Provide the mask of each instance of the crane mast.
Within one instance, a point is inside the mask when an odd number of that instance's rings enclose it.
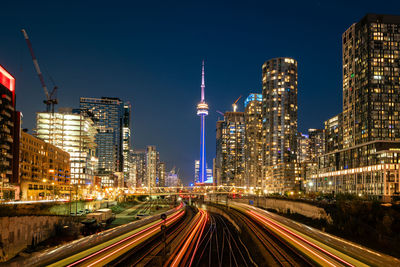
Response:
[[[233,110],[235,113],[237,109],[237,103],[242,96],[243,95],[239,96],[239,98],[237,98],[235,102],[232,104]]]
[[[34,53],[31,42],[25,29],[21,30],[23,34],[28,47],[33,61],[34,66],[40,81],[43,89],[46,96],[46,100],[42,101],[46,104],[46,111],[50,113],[50,109],[54,114],[54,108],[55,104],[58,104],[58,100],[55,97],[56,92],[57,90],[57,86],[55,86],[50,94],[49,93],[47,87],[45,83],[44,78],[39,66],[38,61]]]

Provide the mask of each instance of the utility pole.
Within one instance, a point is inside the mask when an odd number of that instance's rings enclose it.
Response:
[[[71,216],[72,208],[72,186],[70,182],[69,189],[69,201],[70,199],[69,204],[69,216]]]
[[[77,212],[78,200],[78,185],[74,185],[76,186],[76,199],[77,197],[76,201],[76,205],[75,216],[77,216]]]
[[[161,213],[161,219],[163,220],[162,222],[161,229],[163,236],[163,242],[164,246],[163,251],[163,264],[166,260],[167,251],[166,234],[166,228],[167,230],[166,224],[166,220],[167,216],[164,212],[162,215]]]

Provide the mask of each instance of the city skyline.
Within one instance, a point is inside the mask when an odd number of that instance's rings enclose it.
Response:
[[[23,128],[34,128],[34,113],[44,110],[43,95],[22,36],[19,31],[23,27],[27,28],[44,73],[49,72],[59,87],[59,107],[67,106],[78,107],[80,97],[121,97],[132,103],[133,145],[134,149],[143,149],[147,145],[156,144],[168,167],[180,166],[185,184],[192,180],[193,174],[193,161],[198,158],[198,122],[193,114],[198,92],[198,63],[204,56],[208,64],[208,102],[212,107],[206,126],[209,130],[206,143],[211,148],[216,144],[213,132],[218,115],[215,110],[229,111],[231,103],[239,95],[246,95],[251,92],[261,93],[260,69],[263,62],[271,58],[282,56],[292,57],[299,62],[299,130],[304,132],[309,128],[323,128],[322,122],[339,113],[341,105],[341,51],[341,34],[353,23],[359,20],[368,12],[389,13],[399,3],[393,2],[391,8],[379,7],[369,10],[368,5],[348,12],[340,10],[344,5],[332,8],[323,4],[302,4],[303,11],[310,7],[314,14],[310,19],[301,18],[294,28],[303,32],[310,40],[301,40],[301,46],[285,37],[281,48],[276,45],[266,45],[268,38],[259,36],[258,31],[278,14],[260,21],[251,20],[243,25],[240,36],[253,40],[261,39],[260,44],[245,44],[241,40],[236,44],[230,43],[238,38],[230,30],[234,19],[226,14],[228,23],[216,18],[223,7],[218,5],[212,9],[210,21],[203,25],[194,20],[204,10],[194,11],[198,6],[187,4],[188,13],[182,17],[190,23],[184,29],[168,16],[173,26],[169,35],[156,29],[161,20],[135,28],[133,32],[145,38],[137,42],[132,38],[121,44],[122,30],[113,34],[116,43],[106,38],[113,28],[122,27],[124,19],[130,20],[125,12],[122,17],[101,30],[89,28],[77,29],[78,22],[62,27],[68,7],[55,25],[44,25],[44,20],[22,15],[31,11],[27,5],[16,15],[10,3],[10,13],[4,16],[10,20],[1,26],[9,40],[0,45],[1,51],[2,64],[16,79],[17,109],[23,111]],[[281,33],[293,26],[290,16],[298,6],[294,5],[289,9],[287,20],[277,24],[271,34],[279,37]],[[246,20],[255,8],[251,3],[242,12],[237,4],[233,4],[227,9],[240,18]],[[212,31],[197,45],[198,36],[192,36],[188,31],[190,25],[205,32],[217,25],[217,30]],[[188,126],[180,132],[161,137],[156,136],[161,129],[178,128],[180,124]],[[179,109],[169,108],[169,103],[174,99],[182,100]],[[208,149],[209,167],[215,154],[214,149]],[[320,20],[321,26],[310,29],[311,20]],[[159,39],[165,41],[168,49],[153,44]],[[300,34],[291,29],[291,39],[300,39]],[[149,95],[155,95],[154,105],[145,102]],[[146,52],[145,45],[150,45],[155,52],[153,56]],[[253,52],[244,57],[238,53],[254,48]],[[342,19],[332,25],[331,21],[338,13]],[[81,38],[86,38],[86,32],[94,39],[80,43]],[[162,111],[162,115],[153,123],[147,122]],[[266,6],[262,6],[257,14],[266,14]],[[77,21],[83,20],[83,13],[77,12]],[[207,42],[212,44],[203,49],[196,49]],[[218,39],[217,34],[221,30],[227,33]],[[145,5],[134,10],[149,10]],[[98,17],[92,13],[91,18],[98,22]],[[133,48],[124,46],[132,43],[137,44]],[[240,111],[244,110],[242,100],[239,106]],[[321,111],[316,114],[312,113],[315,108]],[[240,52],[231,55],[238,47]],[[114,51],[121,45],[121,52]],[[317,103],[318,98],[327,99]],[[193,13],[194,19],[187,17]],[[100,60],[104,55],[108,60]],[[192,55],[185,58],[186,52]],[[218,46],[213,40],[221,42]],[[83,6],[82,11],[90,8]],[[345,4],[351,9],[352,4]],[[181,36],[176,35],[182,30]],[[168,121],[168,117],[175,120]],[[184,139],[188,135],[193,137]],[[56,5],[49,8],[60,7]]]
[[[15,266],[380,266],[400,266],[400,99],[400,10],[400,1],[290,1],[280,2],[256,1],[159,1],[69,2],[61,0],[54,2],[8,2],[3,5],[0,27],[3,38],[0,44],[0,265]]]

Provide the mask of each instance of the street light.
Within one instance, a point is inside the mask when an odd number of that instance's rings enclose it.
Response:
[[[44,197],[46,200],[46,192],[47,190],[46,185],[47,179],[43,179],[42,181],[44,184]]]
[[[55,184],[56,183],[52,182],[53,190],[53,198],[55,201]]]

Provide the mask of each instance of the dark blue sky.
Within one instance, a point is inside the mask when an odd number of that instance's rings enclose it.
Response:
[[[212,166],[212,159],[215,155],[215,125],[218,115],[215,110],[225,111],[231,108],[232,102],[242,94],[244,98],[251,92],[261,92],[261,64],[270,58],[283,56],[294,57],[298,62],[298,105],[299,131],[322,127],[323,121],[341,111],[341,34],[352,24],[368,13],[400,14],[400,1],[186,1],[8,1],[2,4],[1,21],[0,63],[16,77],[17,108],[24,113],[23,127],[31,129],[35,127],[35,112],[44,110],[44,94],[36,74],[20,29],[26,27],[43,72],[47,69],[59,87],[59,106],[79,106],[79,96],[94,97],[111,96],[132,102],[133,144],[135,149],[140,149],[149,144],[156,145],[162,160],[167,162],[168,169],[176,164],[185,183],[193,179],[194,163],[199,153],[199,130],[200,122],[195,108],[200,98],[201,60],[206,59],[206,99],[210,107],[210,114],[207,118],[207,137],[208,165]],[[244,109],[241,100],[239,108]],[[48,86],[52,87],[48,78]]]

